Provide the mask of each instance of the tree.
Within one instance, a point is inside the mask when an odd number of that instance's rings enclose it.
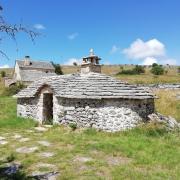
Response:
[[[158,64],[157,63],[153,63],[152,66],[153,67],[158,66]]]
[[[153,65],[151,71],[152,74],[156,75],[160,75],[164,74],[164,70],[163,66],[159,65],[155,63],[153,63],[157,65]]]
[[[5,71],[1,71],[1,73],[0,71],[1,77],[5,77],[6,76],[6,72]]]
[[[145,68],[142,66],[138,65],[137,64],[133,70],[135,73],[136,74],[140,74],[145,73]]]
[[[50,63],[54,66],[55,70],[55,73],[59,75],[63,75],[63,74],[60,64],[56,64],[52,62]]]
[[[10,24],[5,21],[2,14],[3,12],[3,8],[0,4],[0,30],[1,34],[0,38],[0,42],[2,42],[3,36],[4,34],[11,38],[12,40],[16,41],[16,37],[17,33],[22,32],[26,33],[34,43],[35,38],[41,34],[37,32],[36,32],[33,30],[27,28],[21,24]],[[4,51],[0,50],[0,54],[8,59],[9,59],[7,54]]]
[[[78,65],[77,62],[73,62],[73,65],[76,66]]]

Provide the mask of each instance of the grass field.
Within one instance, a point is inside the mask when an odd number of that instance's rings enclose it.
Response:
[[[180,175],[180,136],[179,132],[171,132],[167,133],[164,129],[155,125],[151,124],[136,129],[118,133],[110,133],[98,132],[92,129],[77,130],[73,131],[67,127],[56,126],[45,132],[37,132],[34,128],[37,124],[31,120],[24,119],[16,117],[16,100],[10,97],[0,97],[0,136],[5,137],[8,143],[4,145],[0,145],[0,170],[5,165],[5,161],[12,161],[22,163],[23,167],[21,171],[24,175],[22,179],[25,179],[25,176],[33,172],[38,171],[43,172],[56,171],[60,172],[59,179],[118,179],[179,179]],[[165,114],[167,113],[175,117],[180,117],[179,112],[180,101],[174,101],[174,97],[177,91],[161,91],[156,92],[160,99],[156,99],[156,107],[160,112]],[[24,154],[16,152],[16,149],[22,147],[37,147],[36,151],[28,154]],[[45,158],[40,155],[44,152],[49,152],[54,153],[54,156]],[[48,146],[44,146],[38,143],[38,141],[46,141],[51,144]],[[29,138],[29,140],[25,142],[20,141],[23,138]],[[14,137],[21,134],[21,138],[16,138]],[[161,98],[166,96],[165,100]]]

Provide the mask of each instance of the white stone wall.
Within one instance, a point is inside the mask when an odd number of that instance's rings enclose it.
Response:
[[[111,131],[111,132],[123,130],[135,127],[138,124],[144,120],[146,120],[148,115],[154,112],[154,103],[152,99],[146,100],[124,100],[120,99],[118,100],[113,99],[109,100],[86,100],[88,99],[83,100],[58,98],[56,101],[57,106],[54,110],[55,117],[55,123],[58,123],[67,125],[71,123],[75,123],[79,127],[92,127],[97,129],[101,129],[107,131]]]
[[[140,100],[130,100],[116,99],[104,100],[82,99],[76,99],[58,98],[53,95],[53,123],[55,123],[67,125],[71,123],[75,123],[79,127],[92,127],[94,128],[113,132],[127,129],[132,128],[136,126],[144,120],[146,120],[148,115],[154,112],[154,99]],[[41,94],[35,98],[24,98],[18,99],[17,112],[18,116],[27,117],[35,119],[42,123],[43,117],[43,93],[39,93]]]

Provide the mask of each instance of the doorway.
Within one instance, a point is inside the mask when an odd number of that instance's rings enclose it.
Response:
[[[53,124],[53,94],[51,93],[43,93],[43,124]]]

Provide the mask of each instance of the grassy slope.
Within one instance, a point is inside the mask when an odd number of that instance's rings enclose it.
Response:
[[[180,76],[177,72],[177,67],[173,67],[169,68],[168,67],[164,68],[169,72],[167,74],[158,76],[155,76],[150,73],[150,68],[146,68],[146,70],[145,74],[139,75],[116,75],[120,70],[120,65],[106,65],[102,66],[102,73],[115,76],[118,79],[126,81],[130,83],[146,84],[153,83],[180,83]],[[80,68],[79,67],[71,66],[62,66],[62,69],[65,74],[78,72]],[[124,69],[131,69],[134,67],[132,66],[124,66],[123,65]]]
[[[178,132],[172,133],[166,133],[162,128],[155,131],[152,125],[145,127],[115,134],[99,132],[92,130],[77,130],[73,132],[69,128],[61,127],[55,127],[44,133],[34,133],[26,131],[32,129],[36,125],[33,121],[16,118],[16,100],[9,97],[0,97],[0,136],[5,136],[10,143],[4,145],[0,145],[0,150],[1,158],[5,158],[13,154],[16,161],[20,161],[23,165],[23,171],[27,174],[38,170],[45,171],[49,171],[52,169],[44,168],[38,169],[35,165],[40,162],[54,164],[60,173],[60,179],[178,179],[180,175],[180,142],[179,140],[180,136]],[[15,148],[26,146],[30,147],[34,146],[38,146],[40,149],[33,153],[27,155],[16,153]],[[30,141],[21,143],[11,137],[16,133],[20,134],[24,137],[29,137]],[[41,158],[39,155],[40,152],[48,152],[55,152],[55,156],[48,158]],[[38,145],[37,140],[47,140],[53,144],[49,147],[45,147]],[[89,157],[93,159],[88,162],[79,162],[73,159],[78,157]],[[173,101],[169,95],[167,98],[169,111],[173,114],[174,104],[173,107],[169,101]],[[162,113],[167,111],[162,109],[161,105],[164,106],[162,99],[156,101],[156,106],[162,110]],[[164,92],[158,92],[160,96],[164,97]],[[4,165],[0,160],[0,166]]]

